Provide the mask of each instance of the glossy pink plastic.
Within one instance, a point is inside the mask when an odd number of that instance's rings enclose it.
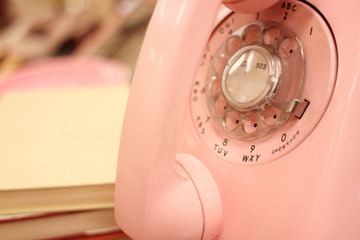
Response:
[[[189,155],[176,155],[179,139],[188,105],[189,90],[198,65],[201,53],[211,32],[220,1],[196,1],[190,0],[178,1],[159,1],[148,29],[147,33],[137,65],[129,98],[123,128],[119,154],[116,191],[116,221],[133,239],[212,239],[218,231],[221,223],[221,208],[220,198],[216,185],[205,166],[200,161]]]
[[[309,2],[325,16],[333,32],[337,46],[331,53],[338,56],[337,78],[331,100],[319,123],[306,139],[290,152],[267,164],[248,166],[238,165],[223,161],[206,148],[195,130],[189,108],[190,89],[204,48],[216,21],[220,21],[224,11],[219,6],[221,1],[195,0],[160,0],[149,27],[134,77],[125,119],[120,147],[116,191],[116,219],[121,228],[135,240],[146,239],[211,239],[234,240],[272,239],[283,240],[293,239],[328,240],[346,239],[353,240],[360,239],[360,150],[358,142],[360,115],[358,108],[360,104],[360,77],[359,73],[360,53],[360,33],[354,28],[354,22],[359,22],[358,11],[360,3],[354,0],[343,3],[333,1],[315,0]],[[256,12],[271,5],[274,1],[241,1],[244,5],[229,1],[225,3],[237,12]],[[328,89],[316,89],[320,93]]]

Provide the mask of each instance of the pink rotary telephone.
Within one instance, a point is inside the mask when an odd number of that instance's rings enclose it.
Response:
[[[360,70],[360,34],[358,30],[360,2],[353,0],[344,2],[317,0],[306,1],[206,0],[160,0],[157,5],[142,48],[129,98],[121,139],[116,188],[116,220],[120,227],[133,239],[171,240],[176,239],[210,239],[233,240],[243,239],[310,240],[360,239],[360,147],[359,142]]]

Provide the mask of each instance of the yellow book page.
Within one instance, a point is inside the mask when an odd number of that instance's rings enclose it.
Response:
[[[6,190],[40,188],[74,186],[114,183],[119,143],[124,113],[129,90],[129,86],[119,85],[66,89],[28,90],[8,92],[0,96],[0,190]]]

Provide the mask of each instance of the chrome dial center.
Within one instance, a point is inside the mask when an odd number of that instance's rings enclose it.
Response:
[[[224,70],[222,78],[222,91],[228,103],[234,108],[240,111],[245,111],[260,108],[259,104],[265,100],[265,96],[271,93],[278,81],[281,69],[279,61],[277,57],[271,54],[268,50],[263,47],[254,45],[250,45],[242,48],[230,58]]]

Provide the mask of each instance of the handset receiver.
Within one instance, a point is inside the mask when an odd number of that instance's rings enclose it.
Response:
[[[221,221],[221,210],[220,197],[215,183],[207,169],[200,161],[188,154],[175,155],[190,96],[191,85],[198,66],[220,4],[220,0],[211,1],[205,0],[196,1],[192,0],[160,0],[157,5],[147,31],[135,72],[129,96],[120,145],[116,185],[115,206],[116,220],[120,227],[133,239],[167,239],[213,239],[220,227]],[[208,195],[212,198],[207,201]],[[210,184],[197,184],[201,182]]]

